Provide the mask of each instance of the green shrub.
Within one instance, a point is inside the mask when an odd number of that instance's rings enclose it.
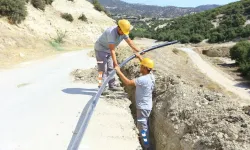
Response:
[[[57,30],[57,36],[58,37],[54,38],[54,42],[59,43],[57,44],[64,43],[64,39],[66,36],[67,32],[65,30],[64,32],[62,31]]]
[[[230,49],[230,55],[233,60],[237,60],[235,61],[240,64],[240,63],[247,62],[249,61],[250,43],[247,41],[242,41],[238,43],[235,46]]]
[[[25,0],[0,0],[0,16],[7,16],[10,22],[16,24],[16,23],[20,23],[23,19],[24,20],[27,15],[27,10],[25,2]]]
[[[135,36],[134,34],[130,32],[129,36],[131,40],[134,40]]]
[[[209,42],[211,43],[215,43],[223,41],[225,39],[223,34],[222,33],[214,32],[210,35]]]
[[[246,17],[240,14],[232,14],[234,15],[226,16],[222,22],[219,24],[224,24],[228,27],[237,27],[241,25],[245,25],[244,24],[246,21]]]
[[[43,0],[31,0],[31,4],[36,8],[41,10],[45,10],[45,1]]]
[[[54,0],[45,0],[45,4],[50,5],[52,4]]]
[[[43,3],[44,2],[46,5],[51,5],[53,3],[54,0],[40,0],[43,1],[43,2],[36,2],[36,3]],[[30,0],[26,0],[27,3],[30,2]],[[31,0],[31,1],[33,1]],[[33,6],[35,6],[33,5]],[[44,7],[45,7],[45,6]]]
[[[99,11],[105,11],[103,7],[99,2],[98,0],[93,0],[93,2],[92,2],[94,6],[95,9]]]
[[[240,66],[240,70],[243,76],[249,75],[250,71],[250,62],[242,62],[238,65]]]
[[[202,35],[197,34],[193,34],[191,37],[190,42],[194,43],[198,43],[202,41],[204,38]]]
[[[62,12],[61,17],[68,21],[73,22],[73,20],[74,20],[72,15],[68,13],[63,13]]]
[[[190,38],[187,36],[183,35],[180,39],[180,42],[183,43],[189,43]]]
[[[86,22],[87,20],[87,18],[83,13],[78,19]]]
[[[237,36],[237,33],[241,33],[243,31],[239,31],[242,29],[238,28],[230,28],[226,30],[224,34],[227,38],[228,40],[232,40],[238,37],[240,35],[238,34]]]
[[[162,32],[160,32],[157,37],[157,40],[161,41],[165,41],[166,35],[166,33]],[[140,36],[139,35],[139,37],[140,37]]]
[[[244,31],[243,31],[241,36],[244,38],[249,37],[250,35],[250,25],[248,24],[244,29]]]
[[[246,14],[250,14],[250,4],[249,6],[245,8],[245,12]]]
[[[232,59],[236,60],[237,64],[239,64],[240,69],[239,69],[241,72],[243,76],[248,76],[246,77],[250,78],[250,42],[246,41],[242,41],[238,43],[235,46],[230,49],[230,54]]]

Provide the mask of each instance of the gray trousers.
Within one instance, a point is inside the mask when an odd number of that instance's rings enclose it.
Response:
[[[98,72],[103,72],[103,77],[102,75],[103,81],[103,82],[105,81],[114,68],[113,65],[113,61],[110,53],[105,52],[101,51],[95,51],[96,59],[97,60]],[[111,88],[115,86],[115,77],[113,77],[109,82],[109,87]]]
[[[137,127],[140,133],[140,139],[144,149],[146,149],[150,148],[149,136],[148,125],[148,119],[150,115],[151,111],[152,110],[137,109]]]

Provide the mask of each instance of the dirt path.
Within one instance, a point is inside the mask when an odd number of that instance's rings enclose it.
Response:
[[[37,61],[22,63],[13,69],[5,70],[0,70],[0,99],[1,103],[0,110],[0,117],[2,121],[0,125],[0,149],[9,150],[63,150],[67,148],[79,118],[83,109],[92,97],[97,91],[97,85],[93,84],[89,84],[75,83],[69,75],[72,70],[79,68],[86,69],[93,68],[96,63],[95,59],[87,56],[88,50],[67,53],[50,58]],[[134,127],[133,120],[128,107],[130,101],[117,103],[110,103],[102,98],[99,103],[82,142],[79,148],[92,150],[107,149],[112,150],[123,149],[127,149],[126,145],[132,146],[128,149],[135,149],[139,145]]]
[[[249,95],[250,90],[243,87],[237,86],[238,84],[238,82],[233,81],[229,79],[222,74],[214,67],[210,65],[206,62],[195,52],[192,49],[188,48],[180,48],[180,50],[187,52],[189,56],[197,67],[205,74],[211,79],[217,83],[221,85],[227,90],[237,95],[241,98],[240,103],[242,105],[246,105],[250,103],[250,93]]]

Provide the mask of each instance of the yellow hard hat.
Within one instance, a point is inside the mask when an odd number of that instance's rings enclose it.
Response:
[[[149,58],[144,58],[141,62],[140,64],[148,68],[153,69],[154,68],[154,64],[153,60],[152,60]]]
[[[118,25],[121,29],[124,34],[127,35],[129,34],[131,27],[130,22],[127,20],[123,19],[118,21]]]

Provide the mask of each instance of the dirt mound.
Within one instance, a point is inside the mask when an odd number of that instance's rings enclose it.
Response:
[[[230,48],[228,47],[220,47],[216,48],[210,47],[210,48],[202,50],[202,52],[205,56],[206,55],[210,57],[230,57]]]
[[[230,43],[216,44],[199,44],[193,45],[195,51],[201,54],[208,55],[206,56],[213,57],[230,57],[230,48],[234,46],[236,44],[232,42],[228,42]]]
[[[230,149],[239,150],[245,150],[250,149],[250,130],[248,127],[250,119],[246,112],[239,105],[236,100],[231,98],[220,86],[212,82],[199,71],[196,68],[185,54],[178,52],[171,47],[157,50],[157,51],[147,54],[147,57],[155,58],[156,66],[155,77],[156,75],[156,88],[154,92],[154,107],[151,116],[151,133],[154,145],[157,150],[171,150],[169,149],[179,150],[183,149],[190,150],[213,150],[211,149],[226,150]],[[139,70],[138,65],[136,61],[132,61],[121,70],[130,78],[134,78],[139,76],[138,72]],[[130,99],[134,102],[134,93],[135,88],[131,87],[125,87]],[[118,59],[121,61],[129,55],[128,50],[124,50],[118,55]]]
[[[85,70],[81,69],[77,69],[71,72],[71,77],[72,75],[75,81],[80,81],[84,83],[97,84],[98,75],[97,68],[90,68],[92,69]]]
[[[250,130],[246,127],[250,122],[249,116],[244,113],[240,107],[226,96],[220,93],[212,92],[203,88],[194,88],[181,80],[181,79],[174,76],[160,76],[159,73],[156,83],[157,87],[154,96],[155,106],[151,122],[155,138],[155,142],[157,149],[170,149],[174,147],[177,149],[199,149],[234,149],[241,150],[250,148],[249,139],[250,141]],[[165,143],[162,141],[171,141],[176,144],[169,145],[169,142]],[[163,128],[159,128],[159,126],[163,126]]]

